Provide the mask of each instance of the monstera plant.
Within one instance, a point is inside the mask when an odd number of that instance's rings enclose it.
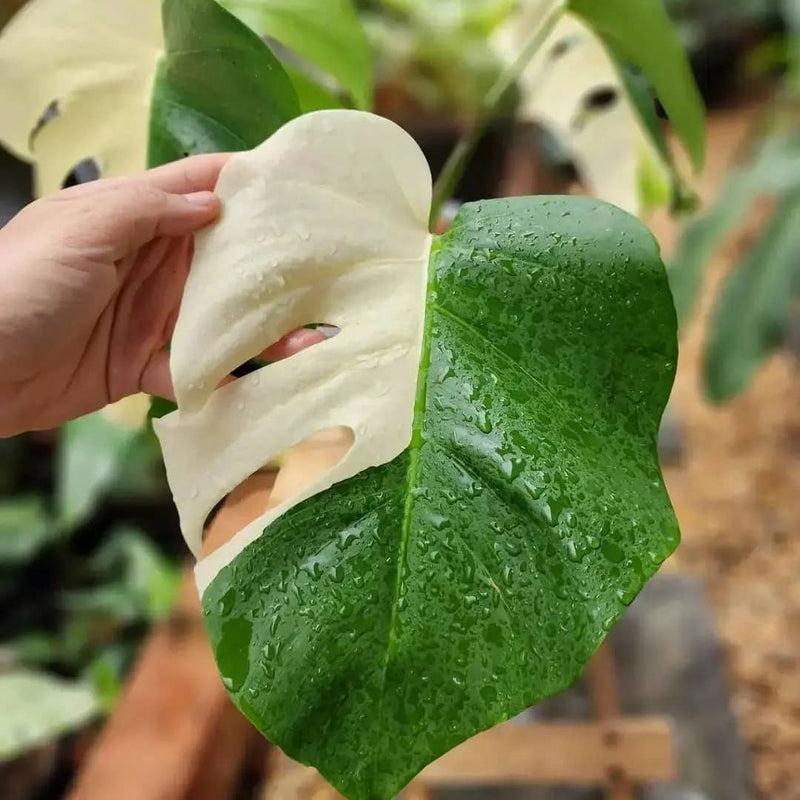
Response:
[[[161,0],[30,0],[7,26],[0,40],[0,83],[5,111],[0,125],[0,141],[14,153],[35,163],[39,195],[57,190],[78,162],[90,156],[97,161],[101,173],[108,177],[168,162],[193,152],[246,149],[262,141],[288,119],[316,106],[329,78],[357,108],[370,105],[369,50],[350,1],[286,0],[228,0],[224,5],[260,26],[257,34],[216,3],[167,2],[162,9]],[[259,35],[271,34],[315,68],[304,72],[292,60],[291,77]],[[314,85],[313,73],[324,85]]]
[[[681,325],[690,322],[711,260],[721,246],[754,212],[767,209],[762,228],[724,278],[709,319],[703,356],[703,381],[707,398],[718,405],[735,399],[750,386],[762,365],[773,355],[793,343],[800,318],[800,131],[797,109],[800,103],[800,40],[787,41],[787,73],[771,108],[756,120],[751,137],[719,193],[705,211],[687,224],[669,274]],[[787,3],[787,16],[793,4]]]
[[[464,207],[444,237],[428,233],[434,193],[428,166],[414,141],[393,123],[354,108],[302,114],[296,87],[266,42],[213,0],[164,0],[162,28],[150,27],[145,70],[130,70],[112,58],[141,20],[123,0],[92,7],[112,25],[111,6],[130,10],[130,28],[103,42],[103,72],[75,69],[77,40],[63,33],[57,39],[74,57],[39,49],[37,68],[16,73],[15,99],[28,110],[59,100],[58,116],[37,130],[35,113],[15,125],[18,147],[37,160],[48,186],[76,159],[94,155],[106,169],[125,167],[108,124],[127,103],[151,97],[149,126],[137,131],[137,152],[148,151],[153,164],[203,150],[236,149],[216,188],[225,208],[222,220],[200,236],[170,352],[178,409],[156,423],[184,535],[199,561],[196,572],[206,624],[224,683],[243,714],[290,755],[314,766],[352,800],[388,799],[429,762],[466,738],[569,686],[637,593],[679,542],[678,528],[662,480],[656,453],[657,428],[673,382],[677,354],[675,311],[654,237],[632,215],[597,200],[552,197],[486,201]],[[702,114],[681,51],[673,46],[658,0],[549,3],[509,80],[568,12],[649,77],[696,161],[703,159]],[[347,431],[350,446],[336,462],[204,557],[203,524],[221,499],[276,455],[331,429]],[[314,322],[339,328],[337,336],[231,382],[227,377],[289,331]],[[39,7],[54,14],[91,5],[85,0],[37,0],[9,34],[21,48]],[[87,121],[75,109],[89,113],[91,138],[67,137]],[[53,125],[72,143],[59,152]]]
[[[521,71],[519,82],[521,96],[520,119],[543,125],[560,139],[591,194],[640,216],[669,202],[679,211],[690,198],[676,167],[645,85],[626,63],[626,48],[630,46],[630,33],[637,30],[659,30],[659,50],[640,54],[652,82],[659,88],[663,102],[669,105],[673,122],[697,168],[702,164],[702,143],[697,138],[701,103],[685,65],[678,74],[666,71],[664,53],[680,51],[679,42],[663,10],[659,5],[632,1],[613,8],[615,35],[602,37],[603,11],[589,3],[573,7],[579,13],[561,14],[537,52]],[[496,30],[491,41],[502,62],[511,68],[552,4],[545,0],[526,0],[521,9]]]

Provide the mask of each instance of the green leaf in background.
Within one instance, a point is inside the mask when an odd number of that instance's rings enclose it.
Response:
[[[102,411],[75,420],[62,427],[58,452],[56,500],[57,517],[62,526],[68,528],[80,523],[93,508],[100,497],[108,491],[119,474],[137,438],[142,435],[142,431],[114,423]]]
[[[32,630],[3,643],[3,646],[8,648],[12,655],[14,663],[26,667],[46,667],[62,659],[66,649],[58,636],[48,632]]]
[[[695,211],[699,202],[697,196],[684,180],[677,166],[663,126],[657,115],[655,105],[647,80],[626,64],[617,62],[616,66],[624,84],[628,95],[653,145],[670,174],[672,186],[669,197],[665,195],[661,171],[661,164],[655,163],[653,159],[643,159],[639,171],[639,188],[643,210],[647,212],[655,210],[669,202],[671,212],[681,214]]]
[[[177,410],[177,405],[172,401],[167,400],[163,398],[153,397],[151,399],[150,411],[148,415],[149,420],[158,419]]]
[[[245,150],[256,146],[286,122],[300,114],[297,96],[290,79],[268,46],[251,30],[213,0],[163,0],[163,19],[166,50],[158,68],[152,99],[148,159],[150,167],[177,160],[189,154]]]
[[[180,579],[180,570],[159,552],[149,539],[136,530],[123,528],[113,531],[108,541],[91,561],[91,567],[99,582],[98,586],[80,591],[66,592],[61,597],[62,607],[68,610],[73,619],[79,618],[90,623],[105,622],[117,626],[143,620],[157,620],[170,613]]]
[[[704,105],[687,57],[677,32],[660,0],[567,0],[568,7],[585,21],[604,40],[617,57],[630,62],[641,69],[653,86],[678,135],[690,156],[696,169],[702,169],[705,157],[705,114]]]
[[[525,198],[481,203],[462,208],[449,233],[434,244],[425,309],[425,325],[412,442],[394,461],[365,471],[290,509],[216,574],[203,595],[205,618],[222,676],[237,705],[260,730],[294,758],[313,765],[351,800],[389,800],[428,763],[469,737],[570,686],[644,583],[678,544],[679,530],[661,478],[656,448],[659,421],[671,390],[677,358],[676,317],[655,239],[637,220],[613,207],[582,198]]]
[[[53,536],[55,528],[45,510],[43,499],[39,497],[19,497],[0,502],[0,568],[19,566],[29,561]]]
[[[94,694],[90,688],[82,683],[63,680],[40,673],[25,671],[14,671],[0,676],[0,760],[10,760],[67,733],[77,730],[98,714],[99,706]]]
[[[331,91],[305,74],[301,70],[284,64],[285,70],[291,79],[294,86],[302,113],[308,113],[319,110],[345,107],[341,100]]]
[[[669,271],[671,285],[681,326],[688,321],[700,288],[705,268],[722,242],[743,220],[747,212],[760,197],[791,193],[800,188],[800,137],[792,134],[774,135],[764,141],[749,161],[737,167],[728,178],[714,203],[687,226]]]
[[[445,29],[456,31],[462,35],[486,38],[518,8],[518,0],[443,0],[432,2],[428,0],[382,0],[382,5],[395,15],[410,18],[418,28],[427,28],[433,36]]]
[[[800,293],[800,190],[782,200],[753,248],[734,269],[724,285],[711,325],[705,358],[705,382],[707,394],[713,402],[726,402],[746,388],[760,365],[784,340],[786,325]]]
[[[276,39],[315,67],[333,78],[352,98],[357,108],[368,109],[372,106],[372,56],[367,38],[352,0],[221,0],[221,4],[235,14],[260,35]]]
[[[114,531],[109,540],[93,559],[92,566],[101,575],[119,574],[120,584],[130,596],[130,606],[138,610],[143,618],[158,619],[170,614],[180,579],[181,570],[161,554],[151,540],[135,529],[124,528]]]
[[[114,650],[109,649],[96,658],[89,666],[86,672],[86,677],[92,685],[95,694],[104,713],[108,714],[113,710],[122,693],[124,685],[124,676],[128,660],[124,658],[117,658]]]

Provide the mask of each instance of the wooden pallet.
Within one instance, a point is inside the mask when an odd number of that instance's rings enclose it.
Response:
[[[173,618],[161,625],[146,645],[120,704],[90,754],[69,800],[233,800],[239,778],[253,752],[268,769],[268,800],[334,800],[338,795],[313,770],[294,764],[277,752],[268,757],[257,735],[233,707],[221,683],[202,625],[200,608],[192,578],[188,574]],[[675,778],[675,757],[669,720],[661,718],[632,719],[621,716],[613,662],[608,650],[602,648],[588,669],[587,680],[595,717],[587,722],[507,723],[470,740],[428,767],[404,793],[409,800],[428,800],[437,788],[464,785],[551,784],[605,786],[609,800],[633,800],[636,785]],[[345,431],[322,434],[315,442],[298,447],[286,458],[280,474],[258,473],[229,497],[211,525],[205,543],[210,552],[300,484],[337,461],[351,441]]]

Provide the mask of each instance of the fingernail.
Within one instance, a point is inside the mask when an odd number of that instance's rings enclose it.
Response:
[[[207,191],[203,191],[183,195],[186,202],[194,206],[208,208],[216,204],[217,201],[214,193]]]

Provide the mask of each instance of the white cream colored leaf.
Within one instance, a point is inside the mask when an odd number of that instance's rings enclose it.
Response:
[[[368,468],[392,461],[410,444],[432,236],[427,229],[432,189],[429,168],[417,144],[396,125],[379,117],[356,111],[321,111],[292,121],[256,150],[234,156],[223,171],[217,188],[224,210],[220,223],[200,235],[172,344],[171,363],[179,410],[155,423],[185,537],[194,554],[200,554],[204,520],[220,499],[272,458],[318,432],[341,426],[353,430],[354,443],[344,459],[296,497],[259,518],[198,566],[198,580],[202,588],[275,518],[292,506]],[[342,331],[334,338],[218,389],[219,382],[231,371],[298,326],[314,322],[337,325]]]
[[[146,163],[150,98],[157,64],[163,50],[159,0],[29,0],[0,34],[0,140],[10,151],[37,164],[37,195],[57,191],[76,164],[89,156],[97,160],[104,175],[113,176],[141,170]],[[40,118],[54,101],[58,103],[58,116],[50,120],[35,134]]]
[[[522,95],[520,114],[522,118],[545,126],[565,144],[576,163],[582,178],[591,194],[637,215],[644,212],[646,204],[640,190],[643,176],[651,186],[660,184],[658,193],[668,200],[670,193],[670,173],[650,139],[628,95],[623,81],[601,40],[575,16],[565,13],[524,72],[519,83]],[[508,65],[513,64],[536,29],[554,4],[552,0],[534,0],[498,31],[493,40],[497,54]],[[615,99],[605,108],[590,110],[586,102],[598,90],[614,92]]]
[[[146,394],[140,393],[122,399],[105,407],[102,412],[107,419],[118,427],[130,431],[141,431],[146,427],[152,399]]]

